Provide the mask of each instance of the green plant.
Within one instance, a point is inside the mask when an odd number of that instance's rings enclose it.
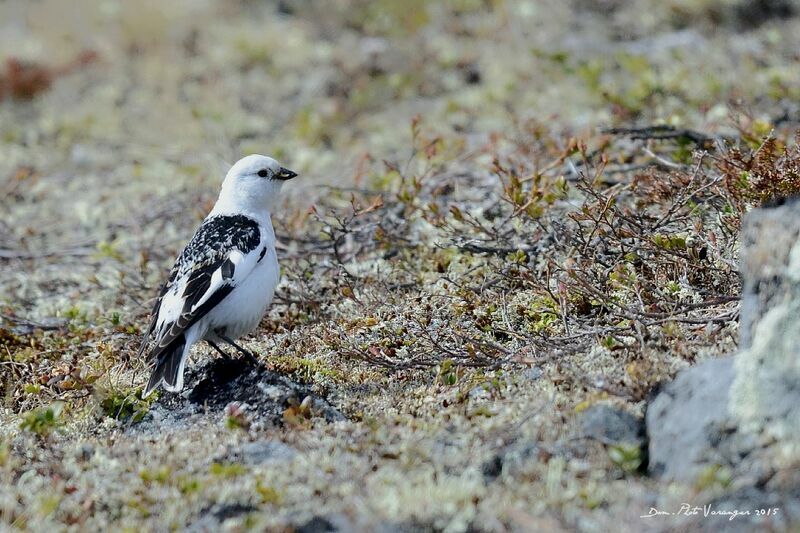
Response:
[[[64,408],[64,402],[55,402],[48,406],[38,408],[23,414],[20,429],[34,433],[42,437],[46,437],[63,425],[63,421],[61,418]]]
[[[227,406],[225,411],[226,417],[226,427],[229,429],[247,430],[250,426],[250,418],[239,402],[233,402]]]
[[[278,505],[282,502],[283,498],[280,492],[273,487],[263,484],[259,478],[256,482],[256,491],[259,495],[262,503],[276,505]]]
[[[641,467],[643,462],[642,449],[639,445],[631,444],[620,444],[608,446],[608,454],[613,463],[627,473],[631,473],[635,472]]]
[[[453,386],[457,384],[458,380],[458,368],[451,359],[445,359],[442,363],[439,369],[438,376],[438,380],[442,385]]]
[[[135,422],[141,421],[147,413],[153,401],[158,397],[157,394],[151,395],[146,399],[142,399],[141,394],[141,389],[124,389],[99,391],[100,398],[100,406],[104,415],[119,420],[131,420]]]
[[[139,476],[142,481],[147,484],[157,483],[160,484],[166,484],[171,479],[172,473],[172,469],[168,466],[165,465],[157,468],[148,468],[140,470]]]
[[[714,464],[708,466],[701,471],[695,482],[695,486],[699,491],[720,488],[723,489],[729,487],[733,478],[733,473],[729,467],[718,464]]]

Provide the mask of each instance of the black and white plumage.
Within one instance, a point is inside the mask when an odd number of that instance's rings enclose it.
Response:
[[[173,393],[183,389],[184,366],[192,344],[205,339],[216,349],[219,342],[231,343],[257,326],[271,302],[279,277],[279,267],[275,250],[275,237],[269,214],[283,183],[297,174],[280,166],[274,159],[259,155],[250,155],[237,162],[227,174],[216,204],[178,258],[153,307],[151,321],[144,337],[142,352],[153,340],[148,359],[153,365],[152,373],[143,395],[147,396],[160,385]]]

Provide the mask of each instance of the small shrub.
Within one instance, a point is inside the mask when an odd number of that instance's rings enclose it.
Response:
[[[141,389],[128,389],[126,390],[120,390],[106,391],[101,393],[102,398],[100,402],[101,409],[106,416],[122,421],[129,420],[133,422],[138,422],[142,420],[149,410],[150,406],[157,396],[157,394],[152,395],[146,399],[141,399]]]
[[[731,149],[720,161],[718,166],[723,175],[724,186],[737,210],[743,212],[752,207],[757,207],[771,201],[800,194],[800,132],[798,132],[793,146],[787,146],[771,135],[764,139],[755,150],[746,150],[739,148]]]

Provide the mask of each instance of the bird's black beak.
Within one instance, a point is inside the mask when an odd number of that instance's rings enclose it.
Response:
[[[297,176],[297,173],[283,167],[281,167],[279,172],[276,177],[277,179],[284,180],[288,180],[293,178]]]

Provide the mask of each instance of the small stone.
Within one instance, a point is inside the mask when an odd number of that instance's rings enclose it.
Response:
[[[296,450],[279,441],[257,441],[245,444],[238,450],[234,453],[246,464],[260,464],[270,462],[280,462],[291,461],[297,454]]]
[[[527,369],[522,372],[522,376],[529,380],[534,381],[539,379],[542,377],[543,373],[542,369],[538,367],[532,367]]]
[[[478,385],[469,391],[468,395],[472,400],[486,399],[490,398],[490,394],[483,385]]]
[[[296,528],[296,533],[323,533],[340,531],[331,521],[324,517],[316,516]]]
[[[624,444],[633,445],[642,445],[644,441],[644,420],[637,418],[626,412],[607,405],[593,405],[580,413],[580,423],[582,435],[599,441],[605,444],[612,445]]]
[[[503,466],[503,458],[500,454],[496,454],[489,460],[482,465],[482,473],[485,481],[492,481],[498,477],[499,477],[502,472]]]
[[[88,443],[83,443],[79,448],[77,454],[77,459],[84,461],[89,461],[94,455],[95,451],[94,446]]]

